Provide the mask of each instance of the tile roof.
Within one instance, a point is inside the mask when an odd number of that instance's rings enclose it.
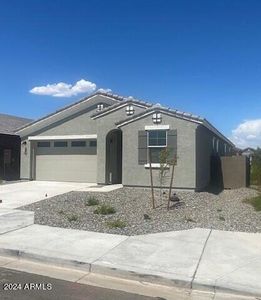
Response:
[[[33,121],[30,119],[20,117],[4,114],[0,114],[0,134],[8,134],[13,135],[15,134],[15,130],[20,127]]]
[[[121,96],[109,93],[97,91],[97,92],[94,93],[81,99],[78,101],[68,105],[56,111],[34,121],[21,127],[17,128],[17,132],[23,129],[50,117],[64,111],[89,99],[97,95],[101,95],[107,97],[105,96],[112,98],[116,100],[121,101],[125,98]]]
[[[159,104],[155,104],[139,99],[132,97],[126,97],[111,93],[99,91],[95,92],[95,93],[83,98],[80,100],[69,105],[46,116],[42,118],[25,125],[21,127],[18,126],[17,129],[18,132],[23,129],[40,121],[50,117],[58,113],[70,108],[95,96],[100,95],[114,99],[120,102],[107,107],[101,111],[94,113],[91,117],[95,118],[101,115],[108,113],[112,110],[115,109],[124,103],[130,103],[143,105],[146,109],[142,112],[115,123],[119,127],[124,123],[130,122],[135,119],[141,117],[145,114],[147,114],[154,111],[159,110],[168,114],[184,119],[189,120],[203,124],[206,127],[222,138],[226,140],[233,145],[233,143],[217,130],[213,125],[209,123],[206,119],[194,114],[181,111],[162,106]]]
[[[201,117],[193,114],[180,111],[176,110],[166,107],[159,105],[154,105],[140,113],[124,119],[125,120],[121,120],[115,123],[117,125],[133,120],[140,117],[141,116],[150,112],[151,112],[159,110],[164,112],[169,113],[178,117],[182,117],[184,118],[193,120],[198,121],[202,121],[205,119]]]
[[[165,107],[162,106],[157,104],[147,109],[140,113],[124,119],[115,123],[115,125],[119,127],[123,126],[123,125],[136,120],[137,119],[138,119],[144,115],[150,114],[154,112],[160,112],[164,113],[169,114],[175,117],[187,120],[194,122],[200,123],[222,139],[223,139],[228,142],[228,143],[234,147],[234,144],[220,132],[209,122],[206,119],[194,114],[184,112]]]
[[[124,104],[129,104],[127,103],[141,105],[147,108],[151,107],[153,104],[139,100],[132,98],[125,98],[119,102],[109,106],[98,112],[96,112],[90,117],[95,118],[99,116],[107,113],[114,110],[115,109],[119,107]]]

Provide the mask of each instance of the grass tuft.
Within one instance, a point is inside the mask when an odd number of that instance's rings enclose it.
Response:
[[[107,222],[107,226],[111,229],[116,228],[122,228],[126,227],[127,224],[123,221],[119,219],[111,221],[109,221]]]
[[[71,214],[73,215],[68,215],[67,218],[69,222],[77,221],[78,220],[78,216],[75,214]]]
[[[185,215],[185,219],[187,222],[191,222],[196,223],[196,222],[193,218],[186,216]]]
[[[251,204],[254,208],[257,211],[261,211],[261,194],[257,196],[252,198],[243,200],[244,203]]]
[[[99,204],[99,201],[94,197],[92,196],[90,197],[86,200],[84,204],[86,205],[84,206],[94,206]]]
[[[100,214],[105,215],[114,214],[116,212],[115,208],[114,208],[111,206],[107,204],[102,204],[102,205],[98,207],[94,210],[94,214]]]

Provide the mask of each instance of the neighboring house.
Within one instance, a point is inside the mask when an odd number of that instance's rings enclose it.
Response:
[[[250,164],[251,164],[254,153],[255,155],[255,150],[253,148],[247,147],[249,148],[246,148],[240,151],[240,154],[248,157],[249,159]]]
[[[9,180],[14,180],[20,178],[20,137],[15,134],[15,130],[20,127],[32,121],[32,120],[4,114],[0,114],[0,179]]]
[[[17,132],[21,137],[21,179],[90,182],[101,184],[111,184],[121,183],[126,186],[150,186],[148,149],[151,149],[155,185],[159,185],[158,178],[159,159],[158,155],[161,150],[168,146],[172,156],[177,155],[177,164],[175,168],[174,187],[200,190],[208,186],[210,179],[210,161],[212,155],[231,155],[234,145],[205,119],[186,113],[130,98],[126,98],[112,94],[98,92],[58,111],[21,128]]]

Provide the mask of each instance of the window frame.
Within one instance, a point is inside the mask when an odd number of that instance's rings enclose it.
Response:
[[[152,130],[147,130],[147,163],[149,163],[149,158],[148,160],[150,153],[151,149],[160,149],[162,150],[167,148],[168,144],[168,136],[167,131],[169,130],[163,129],[150,129]],[[157,131],[164,131],[165,133],[165,145],[150,145],[149,140],[149,134],[150,132],[154,132]],[[151,164],[155,165],[156,164],[160,164],[160,162],[159,161],[153,162],[155,161],[151,161]],[[152,159],[152,156],[151,157]]]
[[[38,141],[37,144],[37,148],[50,148],[51,146],[51,142],[49,141]],[[44,145],[45,143],[45,147]]]
[[[162,123],[162,114],[159,112],[155,112],[154,114],[153,112],[152,119],[152,120],[154,124],[158,124]]]
[[[54,145],[53,143],[54,148],[68,148],[68,141],[54,141]],[[58,147],[59,142],[60,144],[59,146]],[[60,145],[62,144],[63,142],[63,145]]]
[[[219,139],[216,139],[216,153],[219,154]]]
[[[103,110],[104,108],[104,103],[98,103],[96,108],[97,112],[99,112]]]
[[[155,129],[151,130],[147,130],[147,148],[166,148],[168,144],[167,135],[167,130],[163,129]],[[165,131],[165,137],[166,141],[165,145],[150,145],[149,142],[149,134],[150,132],[154,132],[156,131]]]
[[[125,111],[127,116],[133,115],[135,112],[134,106],[133,105],[130,105],[126,106],[126,107]]]
[[[80,140],[73,140],[75,141],[71,141],[71,147],[75,148],[86,147],[87,145],[86,141]],[[77,144],[78,143],[80,144]]]
[[[97,148],[97,140],[90,140],[89,143],[89,147],[92,148]],[[92,145],[93,142],[95,142],[95,145]]]

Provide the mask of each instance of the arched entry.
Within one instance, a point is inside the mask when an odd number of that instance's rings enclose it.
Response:
[[[118,129],[116,129],[109,132],[106,137],[106,183],[109,184],[117,184],[122,183],[122,131]]]

